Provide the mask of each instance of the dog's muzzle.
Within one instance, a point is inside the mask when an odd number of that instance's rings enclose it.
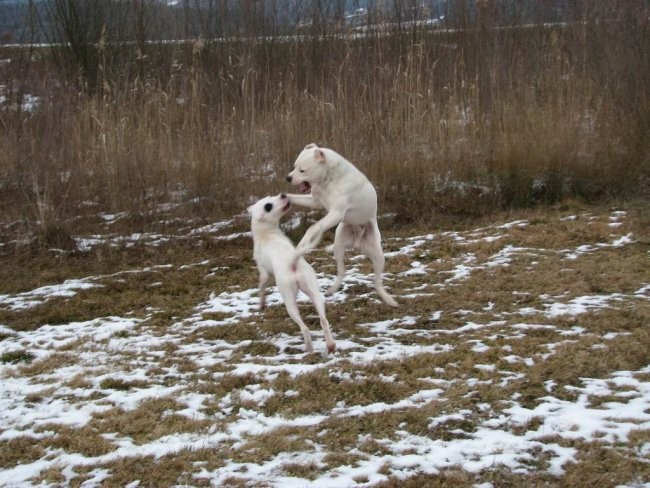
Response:
[[[280,194],[280,198],[282,201],[286,201],[286,204],[283,206],[282,211],[286,213],[287,212],[289,211],[291,207],[291,203],[286,194],[282,193]]]

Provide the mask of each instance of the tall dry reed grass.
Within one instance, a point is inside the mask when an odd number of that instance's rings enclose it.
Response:
[[[3,214],[45,224],[86,212],[127,210],[141,215],[160,203],[189,203],[193,212],[225,217],[244,208],[251,196],[288,191],[283,177],[302,146],[312,141],[338,150],[361,168],[378,187],[382,212],[395,212],[402,220],[427,221],[439,214],[478,215],[497,209],[556,202],[565,198],[594,199],[647,194],[650,159],[650,40],[648,10],[637,15],[621,3],[606,19],[588,17],[570,25],[498,28],[482,22],[460,30],[435,32],[414,28],[400,34],[384,35],[249,39],[176,45],[97,46],[98,80],[91,87],[74,72],[56,70],[47,51],[4,50],[0,58],[12,60],[0,66],[4,100],[0,114],[0,204]],[[31,112],[19,109],[25,93],[41,97]]]

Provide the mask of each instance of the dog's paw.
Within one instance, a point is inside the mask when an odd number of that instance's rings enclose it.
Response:
[[[386,304],[392,307],[399,307],[399,305],[398,303],[392,296],[388,295],[384,297],[383,297]]]
[[[330,296],[337,292],[338,291],[338,287],[332,287],[334,286],[330,287],[324,292],[325,297],[326,296]]]

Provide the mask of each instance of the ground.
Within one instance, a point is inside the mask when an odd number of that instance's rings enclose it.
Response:
[[[123,234],[134,225],[129,214],[105,215],[77,224],[76,252],[16,241],[6,221],[0,278],[0,486],[278,486],[351,487],[650,486],[650,215],[646,204],[591,207],[574,205],[495,215],[488,220],[434,228],[399,227],[390,216],[381,217],[387,261],[385,283],[401,304],[396,310],[381,303],[372,287],[368,260],[349,252],[348,271],[342,291],[327,299],[327,313],[339,351],[328,355],[312,304],[302,300],[301,311],[313,333],[315,353],[305,355],[299,328],[289,318],[273,286],[264,312],[258,311],[257,279],[248,224],[243,216],[216,223],[166,218],[163,212],[139,234]],[[335,274],[333,258],[322,249],[308,255],[324,290]],[[295,214],[284,228],[295,243],[315,214]]]

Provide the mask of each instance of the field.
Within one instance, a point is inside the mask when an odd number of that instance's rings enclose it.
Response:
[[[645,487],[650,476],[650,329],[650,213],[646,202],[607,207],[573,203],[536,210],[511,211],[444,227],[395,226],[395,215],[382,215],[387,285],[400,303],[398,310],[382,305],[371,287],[368,261],[349,252],[348,271],[343,290],[327,300],[327,311],[339,351],[328,355],[312,305],[302,302],[301,310],[313,332],[315,353],[306,355],[297,326],[289,319],[275,289],[263,314],[257,310],[256,276],[246,216],[236,215],[225,221],[175,219],[173,206],[159,208],[139,234],[125,231],[134,227],[128,214],[102,214],[75,226],[89,229],[71,237],[81,250],[72,252],[18,243],[1,257],[0,338],[2,390],[0,398],[0,483],[4,486],[435,486],[476,487],[500,486]],[[334,278],[334,259],[322,250],[309,254],[323,288]],[[294,213],[284,229],[296,241],[318,214]]]
[[[255,9],[287,2],[181,2],[187,16],[173,19],[189,28],[189,16],[234,29],[226,39],[202,35],[185,42],[158,42],[147,19],[162,2],[75,2],[48,0],[52,21],[69,43],[0,46],[0,486],[167,486],[474,487],[648,487],[650,477],[650,52],[649,5],[641,0],[565,2],[566,23],[504,17],[511,2],[450,1],[468,15],[452,25],[402,22],[406,10],[354,32],[312,10],[315,21],[286,36]],[[314,354],[304,354],[301,335],[272,288],[266,311],[258,311],[257,278],[245,208],[257,197],[290,190],[284,178],[299,151],[311,141],[338,151],[360,167],[377,188],[386,265],[385,283],[401,304],[394,310],[380,302],[371,286],[370,263],[350,251],[345,287],[326,302],[338,351],[327,355],[314,310],[304,301],[300,308],[314,334]],[[325,244],[308,255],[324,290],[336,270]],[[295,243],[320,214],[295,211],[283,227]],[[230,18],[202,17],[203,5],[225,7]],[[66,9],[75,7],[95,16],[92,22],[78,22]],[[551,12],[557,2],[525,2]],[[328,8],[343,2],[296,2]],[[124,23],[100,16],[126,13]]]
[[[41,48],[0,47],[0,203],[1,214],[24,222],[26,233],[74,232],[74,220],[82,214],[127,212],[142,216],[160,204],[183,203],[189,218],[199,215],[226,219],[249,204],[251,197],[275,193],[299,151],[310,142],[335,149],[359,166],[378,188],[383,212],[398,213],[403,223],[437,223],[438,216],[475,217],[502,210],[557,203],[569,198],[587,202],[647,196],[650,178],[650,34],[632,1],[601,11],[595,8],[587,22],[495,30],[488,25],[441,31],[412,30],[400,33],[295,38],[247,38],[218,42],[197,41],[181,44],[112,45],[100,42],[80,60],[76,51]]]

